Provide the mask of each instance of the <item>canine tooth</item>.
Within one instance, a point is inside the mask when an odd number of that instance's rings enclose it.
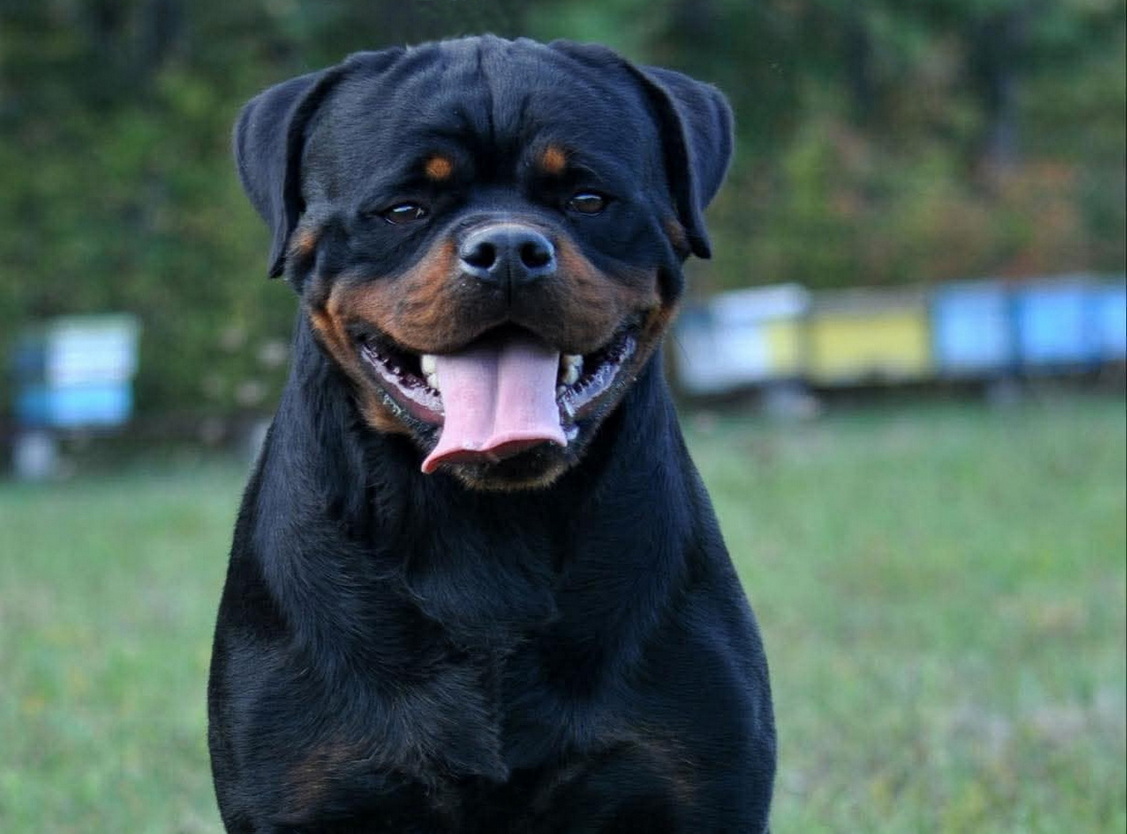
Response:
[[[432,372],[427,374],[425,378],[428,386],[436,391],[440,390],[438,380],[437,374]]]
[[[560,381],[566,386],[571,385],[578,381],[582,371],[583,361],[581,355],[564,355],[562,358],[562,372]]]
[[[428,378],[436,372],[437,366],[436,356],[429,354],[423,354],[421,357],[421,368],[423,372]]]

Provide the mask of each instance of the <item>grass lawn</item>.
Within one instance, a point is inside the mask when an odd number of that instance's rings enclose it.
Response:
[[[751,419],[690,417],[690,439],[760,619],[772,665],[781,747],[774,834],[1003,834],[1121,834],[1125,829],[1127,539],[1127,424],[1123,399],[1046,402],[997,412],[974,406],[929,406],[834,415],[808,425],[782,426]],[[8,834],[191,834],[220,831],[209,781],[204,735],[204,688],[211,630],[243,469],[233,465],[194,465],[37,487],[0,482],[0,830]]]

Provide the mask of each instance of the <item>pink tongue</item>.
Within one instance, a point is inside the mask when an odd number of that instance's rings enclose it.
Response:
[[[422,471],[430,474],[443,462],[499,461],[545,441],[566,447],[567,441],[561,426],[555,391],[558,377],[559,354],[531,336],[520,336],[476,344],[458,354],[437,356],[436,368],[445,416],[438,444],[423,462]]]

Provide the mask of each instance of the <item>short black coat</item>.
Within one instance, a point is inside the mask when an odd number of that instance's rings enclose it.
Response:
[[[355,56],[340,66],[277,86],[248,105],[237,128],[236,153],[246,191],[274,231],[270,271],[285,275],[302,297],[290,378],[240,509],[216,631],[209,689],[210,743],[216,790],[229,832],[400,832],[404,834],[599,834],[641,832],[757,834],[766,830],[775,763],[775,740],[767,668],[760,637],[704,489],[686,450],[662,371],[658,341],[682,291],[681,261],[709,249],[700,213],[719,185],[730,153],[730,117],[719,93],[673,72],[635,67],[601,48],[482,38]],[[624,299],[653,299],[637,332],[638,363],[602,406],[577,419],[577,450],[532,455],[518,467],[420,472],[420,461],[436,429],[407,419],[367,395],[346,348],[328,340],[322,304],[347,281],[353,298],[396,299],[396,276],[443,247],[443,239],[502,205],[580,254],[602,287],[626,286]],[[391,231],[365,224],[365,206],[418,146],[443,147],[474,197],[436,197],[433,225],[388,241]],[[511,168],[546,133],[619,189],[629,188],[613,224],[558,219],[535,191],[535,175]],[[557,313],[580,333],[595,314],[573,304]]]

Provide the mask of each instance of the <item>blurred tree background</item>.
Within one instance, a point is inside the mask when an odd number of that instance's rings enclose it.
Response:
[[[1079,271],[1125,270],[1125,3],[1117,0],[523,0],[0,0],[0,334],[0,360],[13,333],[32,319],[70,313],[130,310],[144,324],[137,406],[147,422],[191,431],[271,408],[282,378],[295,302],[286,287],[265,281],[266,232],[240,192],[229,154],[229,131],[241,103],[270,83],[332,62],[354,50],[476,32],[603,41],[636,60],[673,66],[720,85],[737,112],[739,151],[728,185],[710,212],[717,260],[694,270],[694,292],[791,280],[820,287],[920,284],[965,277],[1013,277]]]

